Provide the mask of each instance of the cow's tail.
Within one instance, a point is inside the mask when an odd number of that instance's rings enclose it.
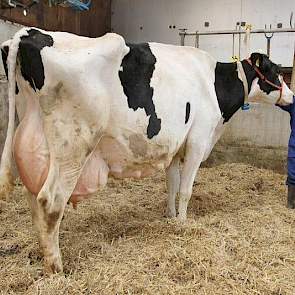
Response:
[[[8,122],[7,133],[1,159],[0,172],[0,199],[5,197],[8,198],[8,194],[12,191],[13,187],[12,158],[13,140],[15,124],[15,101],[16,79],[16,66],[18,50],[21,36],[27,35],[27,31],[25,29],[21,29],[20,31],[16,33],[9,46],[9,51],[7,60],[8,74],[8,91],[9,113],[9,117]]]

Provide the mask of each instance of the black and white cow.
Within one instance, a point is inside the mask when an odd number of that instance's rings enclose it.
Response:
[[[182,221],[186,219],[188,202],[191,196],[193,183],[201,162],[207,158],[220,135],[224,125],[243,104],[246,99],[286,105],[293,102],[293,95],[281,78],[278,66],[271,62],[266,55],[253,53],[250,58],[239,63],[218,63],[207,53],[198,49],[153,43],[126,44],[123,38],[116,34],[108,34],[99,38],[86,38],[62,32],[48,32],[34,28],[24,28],[2,46],[3,61],[7,63],[9,86],[9,125],[1,163],[0,176],[2,193],[8,192],[11,181],[10,172],[13,153],[20,177],[29,192],[28,197],[34,224],[38,230],[40,243],[44,254],[46,271],[57,272],[62,270],[58,238],[59,227],[67,201],[74,203],[95,192],[101,186],[106,184],[109,176],[118,178],[131,177],[138,178],[148,176],[158,169],[166,168],[168,196],[167,216],[176,217],[175,198],[179,192],[178,218]],[[15,103],[20,123],[14,135]],[[184,161],[180,172],[180,160]]]

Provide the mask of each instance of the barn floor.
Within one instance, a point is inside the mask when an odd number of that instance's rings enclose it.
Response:
[[[199,175],[200,182],[194,186],[194,191],[189,210],[189,220],[185,225],[163,218],[165,203],[165,182],[162,174],[141,181],[113,181],[95,197],[80,204],[77,211],[68,206],[61,230],[60,239],[65,271],[63,275],[55,275],[50,278],[42,277],[42,263],[35,236],[32,232],[30,213],[21,192],[21,185],[16,188],[12,202],[0,202],[0,294],[174,294],[295,294],[295,211],[289,210],[285,207],[286,196],[285,176],[269,170],[260,169],[244,164],[226,164],[212,168],[202,168]]]

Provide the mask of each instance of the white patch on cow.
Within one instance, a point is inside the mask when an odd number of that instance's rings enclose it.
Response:
[[[208,147],[204,155],[203,160],[203,161],[207,160],[213,148],[217,142],[220,138],[224,131],[226,126],[229,123],[224,123],[224,119],[222,118],[221,118],[218,123],[216,127],[214,128],[212,138],[211,136],[211,141],[208,145]]]
[[[293,101],[294,94],[289,88],[283,80],[282,87],[283,87],[282,90],[282,96],[279,102],[277,102],[281,105],[288,105],[294,102]]]
[[[176,217],[175,199],[177,194],[179,193],[180,183],[180,166],[179,168],[180,162],[180,156],[176,155],[169,165],[166,170],[166,182],[168,194],[168,198],[167,205],[166,213],[167,217],[173,218]]]
[[[258,78],[255,78],[252,83],[249,95],[249,101],[252,102],[263,102],[269,104],[276,104],[278,101],[280,105],[288,105],[292,103],[293,103],[293,95],[292,91],[288,88],[285,82],[284,82],[281,77],[282,85],[282,95],[280,99],[280,91],[278,90],[274,90],[272,91],[268,94],[263,91],[260,87],[258,83]]]

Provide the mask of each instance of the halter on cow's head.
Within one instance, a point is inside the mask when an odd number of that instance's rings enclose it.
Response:
[[[281,75],[279,66],[275,64],[271,61],[267,55],[259,53],[252,53],[249,59],[246,60],[252,70],[255,77],[252,83],[249,93],[248,97],[250,101],[257,102],[262,101],[267,103],[283,105],[287,105],[293,103],[294,94],[288,87],[284,81],[282,75]]]

